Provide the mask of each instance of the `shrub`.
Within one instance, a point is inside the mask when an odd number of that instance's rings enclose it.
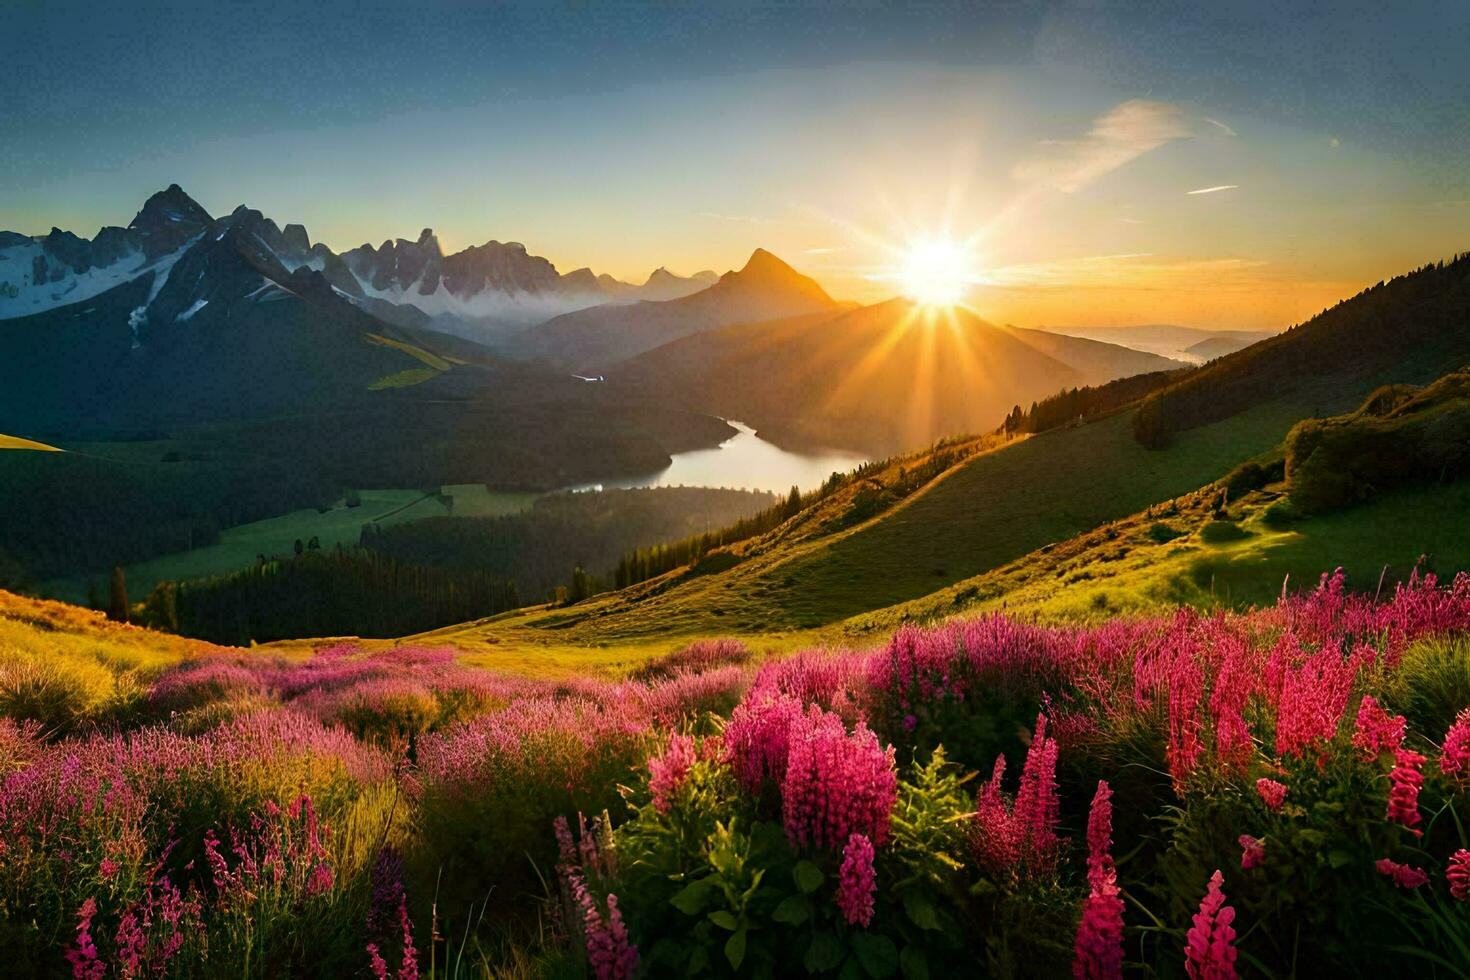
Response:
[[[1200,541],[1211,544],[1219,544],[1242,540],[1250,536],[1249,532],[1240,527],[1238,523],[1232,521],[1216,519],[1211,521],[1202,527],[1199,533]]]
[[[1389,697],[1395,708],[1405,715],[1414,729],[1432,738],[1448,730],[1459,712],[1470,705],[1470,640],[1462,637],[1433,637],[1412,645],[1405,650],[1390,687]]]

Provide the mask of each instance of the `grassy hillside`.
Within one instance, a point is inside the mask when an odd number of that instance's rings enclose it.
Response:
[[[1160,446],[1181,431],[1218,421],[1262,403],[1307,394],[1325,403],[1315,415],[1338,413],[1356,405],[1370,390],[1384,383],[1426,383],[1462,366],[1470,356],[1470,253],[1446,263],[1434,264],[1372,287],[1288,331],[1206,365],[1144,401],[1136,421],[1140,440]]]
[[[1375,288],[1282,335],[1190,373],[1143,405],[1220,404],[1204,418],[1171,432],[1165,446],[1147,449],[1137,438],[1137,411],[1126,410],[1086,423],[992,446],[965,459],[897,504],[855,521],[833,518],[861,512],[855,497],[864,492],[880,499],[915,459],[899,460],[821,505],[819,513],[799,516],[792,527],[824,527],[821,535],[799,534],[786,527],[733,551],[726,561],[680,572],[617,595],[556,613],[534,613],[462,632],[477,643],[509,630],[523,637],[553,634],[573,643],[618,641],[660,634],[826,630],[849,618],[917,599],[1004,566],[1026,555],[1209,484],[1238,464],[1278,446],[1297,422],[1354,410],[1381,384],[1430,381],[1470,360],[1470,335],[1462,315],[1470,309],[1469,259],[1432,267]],[[1394,335],[1424,341],[1392,357]],[[1270,381],[1259,385],[1241,364]]]

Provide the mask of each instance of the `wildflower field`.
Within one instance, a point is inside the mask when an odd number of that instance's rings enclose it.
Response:
[[[1120,619],[1087,626],[1037,626],[997,616],[901,629],[878,648],[763,657],[732,640],[702,641],[620,679],[533,680],[465,666],[451,648],[325,646],[306,659],[195,645],[158,661],[107,654],[89,662],[113,678],[96,704],[66,710],[79,692],[9,647],[0,652],[0,953],[8,975],[91,978],[159,976],[945,976],[1466,976],[1470,956],[1470,575],[1446,584],[1425,575],[1377,599],[1345,593],[1340,575],[1258,611]]]

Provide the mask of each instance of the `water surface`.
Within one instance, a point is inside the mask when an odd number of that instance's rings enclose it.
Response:
[[[663,470],[642,476],[581,485],[571,489],[589,490],[671,486],[697,486],[787,492],[794,484],[804,492],[816,489],[834,472],[846,472],[866,462],[866,456],[834,450],[811,453],[801,453],[785,450],[759,437],[753,429],[738,421],[726,420],[738,433],[717,447],[674,454],[671,464]]]

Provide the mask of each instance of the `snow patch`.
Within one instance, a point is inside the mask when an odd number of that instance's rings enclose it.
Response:
[[[147,321],[146,306],[138,306],[129,313],[128,324],[132,334],[130,349],[136,350],[141,347],[139,335],[139,330]]]
[[[201,299],[192,304],[187,310],[181,313],[175,318],[177,322],[181,322],[186,321],[209,304],[209,300]]]

